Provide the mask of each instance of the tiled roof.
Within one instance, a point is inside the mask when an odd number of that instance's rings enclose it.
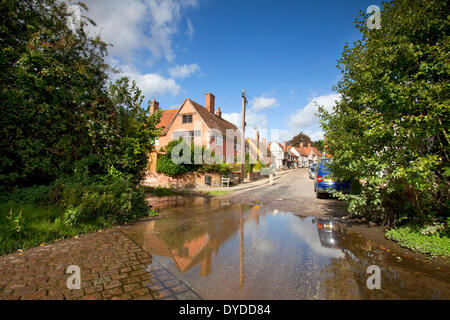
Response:
[[[210,112],[204,107],[188,98],[182,103],[184,104],[188,99],[200,116],[205,122],[208,127],[212,129],[217,129],[221,131],[223,135],[226,135],[226,130],[229,129],[237,130],[236,126],[228,121]],[[172,121],[180,109],[181,107],[177,109],[162,110],[162,114],[160,122],[156,127],[157,128],[165,127],[164,135],[172,122]]]
[[[188,99],[202,118],[205,122],[209,128],[213,128],[218,129],[222,132],[223,135],[226,135],[226,130],[229,129],[237,130],[238,129],[235,125],[228,121],[224,119],[217,116],[217,115],[210,112],[204,107],[201,105],[189,99]]]
[[[297,152],[300,156],[302,156],[301,149],[298,147],[293,146],[293,147]]]
[[[168,110],[162,110],[162,115],[160,121],[161,122],[156,125],[156,128],[161,128],[163,127],[167,129],[171,121],[175,115],[177,113],[178,109],[170,109]]]
[[[309,146],[301,146],[299,147],[295,147],[297,151],[298,151],[301,156],[305,157],[309,156],[312,151],[313,155],[320,156],[321,156],[321,152],[316,149],[315,147]]]

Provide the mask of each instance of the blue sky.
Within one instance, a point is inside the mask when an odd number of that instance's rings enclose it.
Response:
[[[109,62],[121,68],[124,74],[137,81],[147,99],[155,97],[163,109],[179,107],[186,96],[204,105],[204,93],[211,92],[216,96],[216,107],[220,106],[224,117],[240,124],[241,100],[241,90],[245,89],[249,99],[247,121],[247,135],[254,136],[254,125],[261,131],[268,130],[268,139],[276,137],[271,130],[279,130],[279,141],[287,140],[300,131],[307,133],[315,140],[323,136],[318,120],[314,116],[315,109],[313,101],[330,108],[339,97],[332,89],[341,76],[335,65],[346,42],[350,43],[361,37],[353,22],[360,11],[366,11],[369,5],[381,5],[381,1],[351,0],[331,1],[269,0],[87,0],[87,4],[90,9],[87,15],[95,19],[98,25],[91,33],[100,33],[105,41],[114,45],[110,50]]]

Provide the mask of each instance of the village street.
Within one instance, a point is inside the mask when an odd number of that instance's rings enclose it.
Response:
[[[309,178],[307,168],[292,169],[286,174],[281,175],[280,178],[274,181],[273,185],[266,184],[253,188],[240,190],[227,197],[233,202],[252,205],[257,204],[263,205],[267,209],[289,212],[303,216],[326,217],[332,217],[341,216],[345,205],[341,202],[331,198],[321,199],[317,199],[314,190],[314,180]]]
[[[333,199],[316,199],[313,190],[313,182],[308,177],[306,169],[296,169],[282,175],[271,185],[267,183],[220,197],[172,196],[155,199],[169,205],[161,209],[162,216],[89,234],[0,257],[0,299],[270,299],[318,299],[341,298],[370,299],[430,297],[449,298],[448,277],[448,265],[444,262],[426,262],[422,256],[414,254],[379,237],[380,231],[362,224],[338,223],[342,203]],[[365,285],[366,265],[379,264],[383,271],[383,290],[371,291]],[[71,265],[79,266],[81,271],[81,289],[68,289],[66,269]],[[329,232],[322,228],[325,223],[335,226]],[[274,269],[273,264],[278,261],[284,262]],[[331,282],[332,273],[338,277]]]

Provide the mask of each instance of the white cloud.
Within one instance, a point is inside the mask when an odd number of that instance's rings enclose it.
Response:
[[[266,115],[249,110],[246,114],[246,123],[247,125],[245,131],[245,137],[256,138],[256,131],[258,130],[261,138],[265,138],[269,139],[268,132],[267,133],[268,120]],[[233,112],[235,113],[223,113],[221,117],[239,127],[237,128],[241,130],[242,124],[241,113]]]
[[[123,65],[125,66],[121,66],[122,73],[119,75],[115,75],[115,79],[122,76],[128,76],[131,80],[135,80],[138,86],[142,90],[144,97],[149,98],[154,95],[162,95],[168,93],[174,95],[178,94],[180,90],[180,86],[176,82],[174,79],[169,78],[165,78],[158,74],[154,73],[150,73],[142,74],[128,65]]]
[[[322,140],[324,136],[320,126],[319,119],[314,115],[318,112],[318,108],[314,103],[315,101],[319,105],[323,106],[326,110],[331,111],[336,101],[340,100],[340,94],[330,94],[312,98],[307,105],[289,116],[286,122],[286,128],[278,131],[278,141],[289,141],[296,135],[301,132],[309,136],[313,141]]]
[[[240,128],[242,124],[241,115],[240,113],[235,112],[233,113],[222,113],[222,118],[230,122],[239,128]]]
[[[268,122],[266,114],[262,114],[260,113],[254,112],[250,109],[246,114],[246,121],[247,127],[257,127],[259,131],[260,130],[266,128],[267,128]]]
[[[187,28],[186,33],[189,37],[189,39],[192,39],[195,31],[192,23],[190,19],[188,17],[187,22]]]
[[[254,110],[262,110],[268,108],[277,107],[279,104],[276,98],[270,98],[266,97],[263,95],[264,96],[257,97],[252,99],[250,103],[252,106],[251,108]]]
[[[153,59],[158,59],[162,57],[169,61],[173,60],[175,56],[172,47],[172,38],[178,31],[178,25],[184,10],[197,5],[198,1],[172,0],[110,0],[106,1],[90,0],[85,1],[89,9],[87,15],[97,23],[97,27],[90,27],[89,31],[94,34],[100,33],[103,40],[114,45],[109,51],[111,55],[122,58],[129,62],[136,58],[135,56],[138,51],[147,50],[153,54]]]
[[[196,64],[186,64],[182,65],[177,65],[173,67],[172,67],[168,70],[171,77],[173,78],[177,78],[182,79],[188,77],[193,74],[200,71],[200,67]]]
[[[312,140],[313,141],[323,140],[324,139],[324,135],[322,131],[314,131],[316,132],[307,133],[310,137]]]
[[[323,106],[326,110],[331,111],[336,101],[340,100],[340,94],[328,94],[330,95],[325,95],[314,98],[303,108],[296,111],[290,118],[290,126],[293,127],[303,129],[314,126],[319,124],[319,120],[315,114],[318,112],[318,107],[316,103],[321,106]]]

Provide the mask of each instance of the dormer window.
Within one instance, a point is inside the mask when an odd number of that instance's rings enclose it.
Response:
[[[182,118],[182,122],[183,124],[188,123],[192,123],[192,114],[188,115],[183,115]]]

